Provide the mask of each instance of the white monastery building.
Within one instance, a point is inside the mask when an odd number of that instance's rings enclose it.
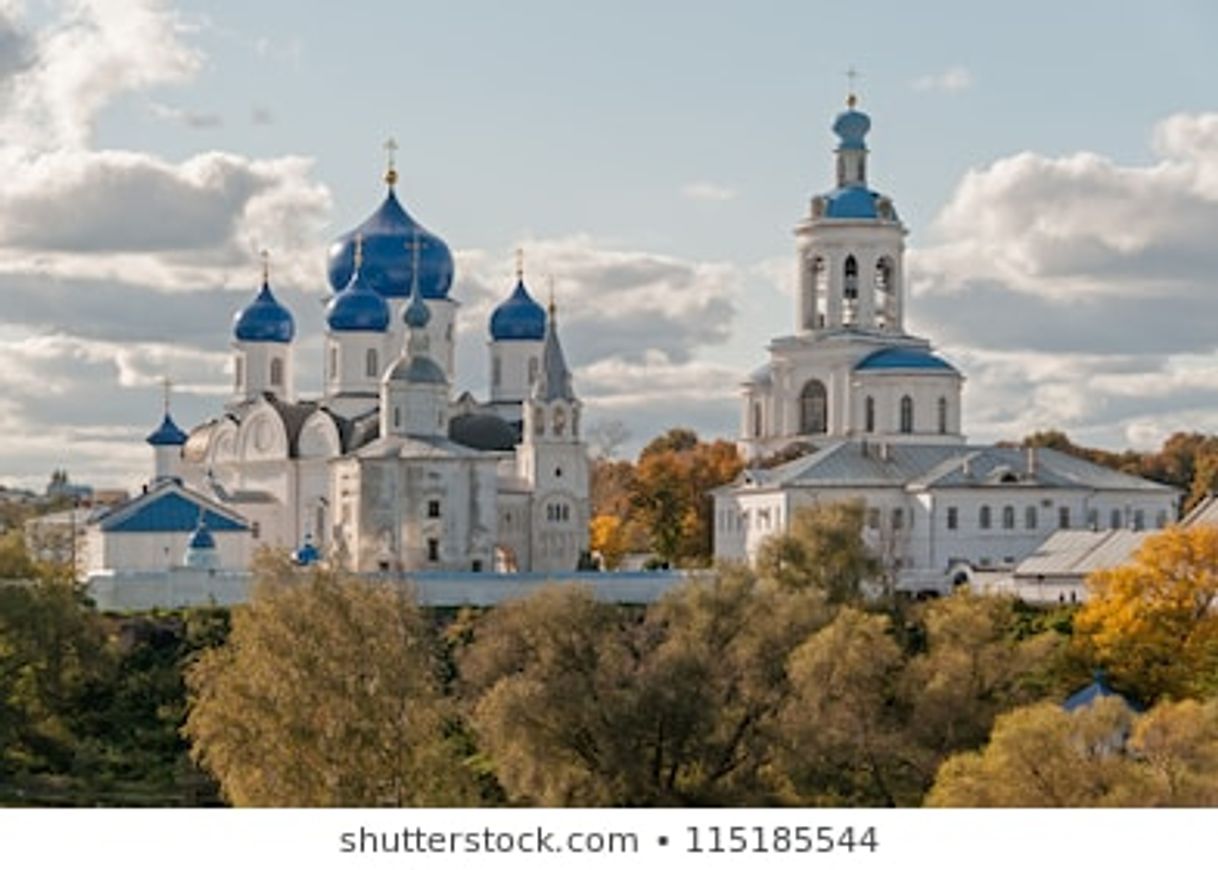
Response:
[[[969,445],[961,428],[963,374],[933,350],[928,340],[905,332],[904,227],[890,198],[869,188],[866,137],[871,123],[852,95],[832,126],[838,139],[835,188],[812,197],[809,212],[796,226],[798,282],[793,333],[774,338],[768,348],[769,360],[743,382],[739,447],[750,466],[738,481],[715,492],[715,557],[750,561],[767,535],[786,530],[794,512],[802,507],[852,499],[865,503],[867,536],[901,586],[911,592],[942,591],[971,578],[974,569],[1016,564],[1057,529],[1140,529],[1161,527],[1176,519],[1179,495],[1174,489],[1047,449]],[[784,454],[806,453],[779,465]]]
[[[455,268],[446,243],[416,223],[395,196],[396,173],[390,160],[385,200],[365,222],[333,243],[328,252],[329,297],[324,342],[324,381],[320,395],[301,397],[294,382],[295,323],[292,315],[275,297],[265,259],[260,290],[233,319],[233,394],[216,416],[185,432],[174,423],[166,401],[164,421],[147,439],[155,454],[155,475],[143,494],[97,519],[89,529],[90,577],[178,569],[236,575],[246,570],[253,551],[263,544],[294,551],[300,563],[328,559],[360,572],[573,572],[587,547],[589,465],[581,435],[581,408],[560,343],[553,299],[546,310],[530,296],[518,261],[516,287],[494,311],[489,326],[491,396],[482,404],[467,394],[453,397],[456,301],[449,294]]]

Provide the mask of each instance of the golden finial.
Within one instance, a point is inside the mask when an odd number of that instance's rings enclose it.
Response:
[[[363,246],[364,242],[362,232],[356,234],[355,240],[354,261],[354,271],[357,272],[361,269],[363,261]]]
[[[398,149],[398,144],[394,138],[390,137],[384,144],[384,148],[386,152],[386,172],[384,177],[385,183],[391,187],[395,185],[398,178],[398,176],[395,166],[395,153]]]
[[[551,274],[547,276],[548,286],[548,313],[552,319],[556,312],[555,287],[555,283],[554,276]]]
[[[524,251],[522,247],[518,247],[515,252],[516,260],[516,276],[519,282],[523,280],[524,268]]]
[[[845,73],[848,80],[848,90],[847,107],[853,109],[857,103],[857,97],[855,88],[856,80],[862,76],[852,64]]]
[[[268,250],[264,249],[260,251],[260,255],[262,267],[262,281],[264,285],[269,284],[269,271],[270,267],[269,262],[270,256]]]

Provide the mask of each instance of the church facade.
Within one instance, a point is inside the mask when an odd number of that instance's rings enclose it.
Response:
[[[865,505],[866,536],[900,586],[912,591],[940,591],[967,580],[975,570],[1014,565],[1058,528],[1158,528],[1176,519],[1179,494],[1173,489],[1047,449],[969,445],[962,429],[963,374],[924,339],[905,331],[904,228],[891,198],[870,188],[867,175],[869,116],[857,109],[853,95],[832,126],[837,137],[835,187],[811,198],[809,210],[795,228],[798,282],[793,331],[770,341],[768,361],[742,382],[739,448],[749,465],[739,481],[715,491],[714,553],[719,559],[752,560],[766,536],[788,529],[794,511],[812,505],[857,499]]]
[[[302,563],[325,559],[360,572],[560,572],[574,570],[587,546],[589,465],[581,432],[581,409],[559,339],[555,305],[543,309],[529,293],[519,261],[515,288],[494,311],[489,326],[491,393],[485,402],[453,394],[457,301],[449,295],[455,271],[447,243],[421,226],[398,201],[391,161],[385,200],[365,222],[330,245],[327,266],[332,293],[326,308],[324,380],[319,396],[299,396],[294,378],[295,318],[275,297],[264,255],[261,288],[233,320],[233,394],[216,416],[183,433],[169,415],[148,440],[157,454],[154,481],[130,510],[145,517],[125,524],[162,537],[138,541],[143,571],[158,554],[176,565],[209,520],[225,524],[203,539],[225,538],[217,569],[241,571],[261,544],[291,550]],[[129,549],[108,543],[104,517],[96,531],[100,553]]]

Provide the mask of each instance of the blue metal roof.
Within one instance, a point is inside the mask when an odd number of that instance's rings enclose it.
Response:
[[[538,341],[543,340],[545,335],[546,315],[544,308],[533,299],[521,279],[517,283],[511,295],[494,309],[490,322],[490,333],[493,340],[527,340]]]
[[[953,366],[941,358],[927,350],[919,348],[891,347],[876,351],[865,358],[855,366],[855,371],[902,369],[947,371],[957,372]]]
[[[1090,707],[1099,699],[1107,697],[1117,697],[1132,710],[1139,713],[1142,709],[1140,705],[1108,686],[1102,671],[1097,671],[1092,682],[1082,689],[1071,695],[1062,705],[1062,709],[1068,712]]]
[[[328,255],[328,277],[335,292],[346,287],[354,270],[356,238],[362,235],[362,259],[361,272],[371,288],[385,297],[405,297],[410,293],[414,276],[411,247],[416,233],[420,245],[418,279],[421,293],[428,299],[446,298],[453,280],[454,266],[452,255],[444,241],[421,226],[404,210],[391,187],[382,205],[358,227],[334,240]]]
[[[849,185],[834,190],[825,195],[825,207],[824,216],[828,218],[847,219],[878,219],[878,212],[876,207],[877,193],[861,185]]]
[[[179,446],[186,443],[188,437],[186,433],[177,426],[167,411],[160,426],[146,438],[146,443],[155,446]]]
[[[234,319],[234,335],[237,341],[290,343],[294,336],[294,321],[290,312],[278,302],[271,291],[268,283],[264,281],[259,293],[249,305],[237,313]]]
[[[327,306],[326,313],[327,325],[331,331],[364,331],[383,332],[387,330],[390,320],[390,310],[385,298],[372,290],[364,278],[362,269],[354,272],[346,288],[332,297]]]
[[[246,531],[249,527],[213,510],[202,508],[200,504],[170,488],[143,496],[131,503],[132,507],[143,498],[145,502],[129,513],[120,506],[108,518],[101,520],[101,529],[106,532],[173,532],[192,533],[199,529],[200,521],[209,529],[215,531]]]
[[[215,549],[215,540],[207,526],[206,523],[201,523],[192,536],[189,543],[189,548],[194,550]]]
[[[294,561],[299,565],[306,566],[314,564],[320,560],[320,554],[316,547],[314,546],[310,535],[306,535],[304,542],[295,552],[293,556]]]

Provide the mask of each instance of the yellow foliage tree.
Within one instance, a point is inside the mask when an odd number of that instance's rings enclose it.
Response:
[[[1088,580],[1090,599],[1075,617],[1075,630],[1085,652],[1105,667],[1114,682],[1146,701],[1167,695],[1178,698],[1207,694],[1218,684],[1218,555],[1218,527],[1197,526],[1189,528],[1172,527],[1147,539],[1129,564],[1095,573]]]
[[[261,580],[249,605],[234,610],[231,634],[225,646],[208,651],[188,670],[189,712],[184,731],[192,743],[191,755],[217,777],[227,798],[238,806],[406,806],[463,804],[470,799],[472,783],[445,736],[447,716],[435,678],[428,631],[410,595],[404,589],[319,570],[296,576],[286,560],[263,554],[256,569]]]
[[[627,548],[627,539],[623,522],[620,517],[612,515],[599,515],[592,518],[590,525],[590,547],[593,552],[599,553],[604,563],[604,567],[611,570],[618,567]]]

